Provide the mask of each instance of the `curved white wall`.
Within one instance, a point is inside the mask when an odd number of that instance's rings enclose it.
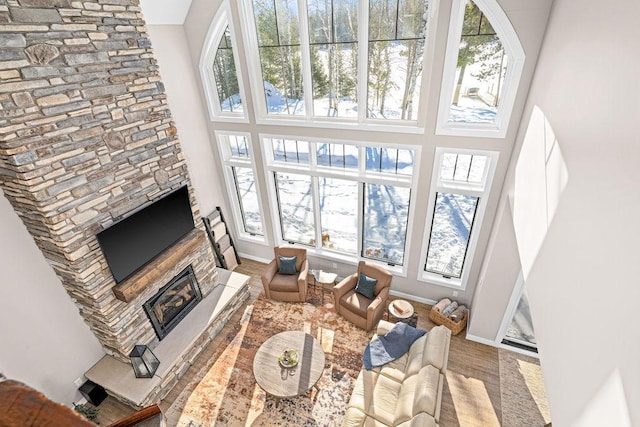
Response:
[[[509,194],[514,202],[515,240],[523,267],[553,424],[560,426],[627,426],[640,424],[640,323],[635,321],[640,295],[636,269],[640,253],[637,240],[640,235],[640,103],[640,58],[637,54],[640,32],[636,17],[640,15],[640,3],[618,0],[612,2],[555,0],[517,141],[518,145],[506,181],[505,197]],[[503,261],[497,256],[492,262],[497,266]]]

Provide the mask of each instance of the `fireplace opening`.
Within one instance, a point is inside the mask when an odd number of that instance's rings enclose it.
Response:
[[[146,313],[150,320],[159,339],[162,340],[197,304],[202,298],[201,292],[191,265],[189,265],[151,298],[143,306]]]

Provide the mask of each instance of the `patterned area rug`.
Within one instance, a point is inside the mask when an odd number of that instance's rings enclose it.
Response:
[[[341,425],[355,380],[362,365],[361,356],[370,338],[370,334],[356,327],[337,314],[329,307],[321,306],[315,295],[309,303],[283,303],[264,299],[263,294],[254,304],[247,307],[240,322],[228,337],[230,343],[219,355],[211,367],[204,368],[165,413],[169,424],[185,427],[234,426],[337,426]],[[267,396],[256,383],[252,372],[253,358],[260,345],[273,335],[287,330],[304,331],[314,336],[322,345],[326,359],[324,372],[318,383],[319,388],[296,398],[279,400],[277,408],[275,398]]]

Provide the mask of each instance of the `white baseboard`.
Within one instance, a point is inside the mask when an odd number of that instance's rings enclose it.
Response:
[[[437,301],[435,301],[428,299],[401,292],[390,290],[389,294],[396,296],[411,300],[429,305],[433,305],[437,303]]]
[[[481,337],[477,336],[467,333],[465,337],[465,339],[476,342],[486,345],[494,347],[498,347],[497,343],[494,341]]]
[[[265,264],[269,264],[273,259],[265,259],[251,255],[239,252],[238,255],[242,258],[246,258],[255,261],[260,262]]]
[[[510,346],[502,343],[503,342],[497,342],[484,338],[473,335],[467,333],[465,337],[468,340],[476,342],[493,347],[510,351],[532,357],[539,359],[539,354],[534,352],[525,350],[514,346]]]

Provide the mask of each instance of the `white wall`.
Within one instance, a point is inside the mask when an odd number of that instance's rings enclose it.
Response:
[[[6,198],[0,190],[0,233],[3,243],[0,247],[0,269],[2,276],[0,283],[0,299],[2,306],[0,313],[0,371],[9,378],[21,381],[42,392],[53,400],[70,405],[73,401],[77,402],[81,397],[73,381],[79,377],[104,355],[102,348],[83,320],[74,304]]]
[[[480,338],[482,342],[498,340],[502,338],[497,336],[510,300],[511,294],[521,268],[518,254],[512,215],[508,200],[505,196],[500,203],[492,231],[492,235],[487,248],[486,255],[480,276],[479,284],[474,297],[467,333],[475,337]]]
[[[225,188],[219,174],[219,167],[214,158],[208,132],[207,110],[203,106],[200,99],[199,78],[191,65],[192,61],[182,25],[149,25],[148,30],[155,56],[158,61],[160,74],[166,90],[170,109],[178,130],[178,135],[202,215],[208,215],[218,206],[225,204]]]
[[[517,242],[525,276],[544,377],[554,426],[640,426],[640,322],[636,321],[640,291],[635,271],[640,255],[638,240],[640,233],[640,59],[638,55],[640,3],[618,0],[605,3],[594,0],[555,0],[518,140],[523,147],[514,158],[509,172],[507,192],[513,195]]]

